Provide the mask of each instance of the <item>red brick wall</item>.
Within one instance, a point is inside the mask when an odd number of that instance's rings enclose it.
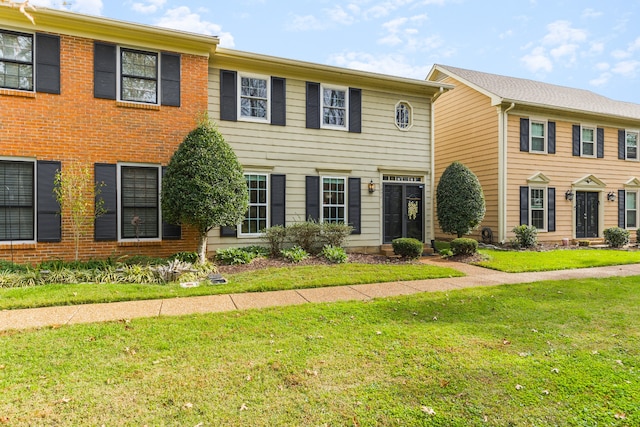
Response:
[[[93,98],[93,40],[62,35],[60,43],[61,79],[61,94],[29,93],[0,89],[0,157],[18,156],[62,162],[62,168],[72,163],[89,166],[93,170],[94,163],[141,162],[167,164],[175,150],[189,131],[196,126],[198,116],[207,111],[208,58],[192,55],[181,54],[181,107],[147,106]],[[179,251],[196,251],[198,233],[183,226],[182,240],[140,243],[94,242],[92,224],[80,243],[80,259],[101,258],[131,254],[166,256]],[[62,241],[58,243],[38,243],[26,245],[13,245],[12,251],[9,243],[0,242],[0,259],[13,259],[17,262],[35,262],[48,259],[74,259],[74,245],[70,226],[63,211]]]

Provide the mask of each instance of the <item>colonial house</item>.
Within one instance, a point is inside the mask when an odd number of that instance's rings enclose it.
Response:
[[[274,225],[285,225],[310,219],[323,222],[345,222],[354,228],[347,245],[351,251],[377,252],[396,237],[413,237],[427,243],[433,237],[432,200],[433,157],[432,106],[435,99],[452,87],[447,84],[395,77],[219,48],[210,60],[209,79],[209,114],[235,152],[243,166],[250,194],[250,206],[244,221],[236,227],[212,231],[209,240],[210,249],[260,243],[261,230]]]
[[[600,241],[606,228],[617,226],[631,230],[634,237],[639,224],[640,160],[638,146],[640,131],[640,105],[613,100],[589,91],[435,64],[427,78],[430,82],[453,84],[456,88],[442,95],[435,104],[435,181],[452,161],[461,161],[479,177],[486,199],[486,215],[476,236],[496,242],[509,241],[514,235],[511,229],[521,224],[533,225],[539,230],[538,237],[540,241],[561,243],[562,239]]]
[[[15,8],[0,5],[0,258],[23,262],[36,262],[43,259],[73,259],[74,247],[68,211],[62,211],[53,194],[55,172],[69,170],[73,165],[88,168],[103,186],[100,196],[107,211],[88,227],[79,245],[82,259],[135,254],[166,256],[179,251],[194,250],[197,240],[195,230],[163,224],[159,198],[163,169],[177,147],[208,107],[207,97],[209,58],[219,41],[215,38],[38,7],[34,26]]]

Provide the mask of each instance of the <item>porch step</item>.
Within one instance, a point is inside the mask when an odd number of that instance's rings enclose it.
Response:
[[[605,245],[605,241],[604,238],[586,238],[582,239],[582,238],[578,239],[576,238],[571,241],[572,246],[573,245],[578,245],[581,243],[579,242],[588,241],[589,243],[588,247],[596,246],[600,246]]]
[[[384,244],[380,246],[380,253],[385,256],[390,257],[394,257],[398,256],[394,254],[393,248],[391,244]],[[433,249],[430,245],[425,243],[423,246],[423,256],[427,255],[431,255],[435,254]]]

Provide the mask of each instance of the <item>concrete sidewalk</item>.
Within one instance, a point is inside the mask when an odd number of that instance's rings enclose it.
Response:
[[[458,277],[400,282],[395,282],[280,291],[204,296],[181,298],[51,307],[0,311],[0,331],[28,329],[40,327],[123,320],[147,317],[185,315],[195,313],[208,313],[301,304],[355,300],[368,300],[374,298],[438,291],[444,291],[471,287],[534,282],[545,280],[561,280],[568,279],[617,277],[640,275],[640,264],[530,273],[504,273],[466,264],[447,261],[435,261],[425,258],[421,262],[454,268],[466,274],[466,277]]]

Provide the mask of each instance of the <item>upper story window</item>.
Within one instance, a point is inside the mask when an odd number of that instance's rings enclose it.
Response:
[[[595,127],[587,127],[583,126],[581,129],[581,156],[588,157],[595,157],[596,153],[595,149],[596,141],[595,137],[596,133]]]
[[[120,99],[124,101],[142,102],[154,104],[158,104],[158,54],[156,53],[137,51],[124,48],[120,50],[121,54],[121,84]]]
[[[239,94],[239,117],[242,119],[262,121],[269,121],[269,111],[270,85],[267,77],[240,75]]]
[[[245,215],[245,218],[240,228],[240,235],[254,235],[262,233],[268,226],[268,180],[266,174],[245,174],[249,196],[249,206]]]
[[[545,122],[532,120],[530,122],[530,152],[545,153],[547,150],[546,125]]]
[[[626,159],[634,160],[638,160],[638,142],[639,132],[635,131],[626,131],[625,146]]]
[[[321,103],[322,109],[322,126],[326,127],[347,129],[347,113],[348,109],[347,90],[346,88],[323,86],[322,91]]]
[[[346,223],[346,179],[341,177],[322,177],[322,191],[321,195],[322,199],[322,215],[321,222],[340,223]]]
[[[402,101],[396,104],[395,115],[395,123],[397,127],[401,130],[407,130],[411,128],[412,124],[412,109],[411,105],[407,102]]]
[[[34,87],[33,68],[33,36],[29,34],[25,34],[0,31],[0,87],[4,88],[22,90],[33,91]]]

